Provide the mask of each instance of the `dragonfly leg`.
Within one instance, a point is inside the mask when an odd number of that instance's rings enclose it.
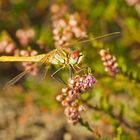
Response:
[[[91,69],[88,67],[83,67],[81,68],[77,66],[76,67],[78,70],[75,72],[79,74],[80,73],[84,72],[89,73],[89,68],[91,72]]]
[[[69,76],[72,80],[72,75],[74,74],[75,68],[71,65],[69,65]]]
[[[62,84],[67,84],[63,81],[65,80],[62,80],[62,77],[61,79],[58,75],[57,77],[58,72],[60,72],[64,67],[64,66],[60,68],[54,72],[51,76],[53,78],[59,82],[64,83]]]
[[[75,66],[69,65],[70,71],[70,75],[69,73],[71,79],[72,77],[72,73],[73,75],[75,71],[76,74],[81,74],[83,72],[87,72],[88,74],[88,69],[90,68],[86,67],[82,67],[82,68],[78,66]]]

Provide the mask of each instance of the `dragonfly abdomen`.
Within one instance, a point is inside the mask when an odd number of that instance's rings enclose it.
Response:
[[[0,59],[1,62],[38,62],[46,55],[44,54],[40,54],[42,55],[30,56],[1,56]]]

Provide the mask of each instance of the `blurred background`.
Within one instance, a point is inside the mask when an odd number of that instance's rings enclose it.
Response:
[[[64,108],[60,103],[56,101],[56,96],[60,94],[62,88],[66,86],[50,77],[51,74],[59,68],[56,66],[51,66],[46,76],[44,76],[45,72],[45,68],[39,65],[38,67],[32,63],[0,63],[0,140],[78,140],[76,139],[85,140],[101,139],[106,140],[140,140],[140,74],[140,0],[103,0],[99,1],[95,0],[30,0],[0,0],[0,55],[25,56],[31,56],[48,52],[56,48],[59,48],[66,43],[72,40],[76,43],[70,47],[73,49],[78,49],[82,51],[85,57],[82,66],[89,66],[94,72],[94,77],[98,80],[98,84],[95,84],[89,94],[87,94],[83,97],[90,105],[85,113],[81,114],[82,118],[93,128],[94,133],[91,133],[87,128],[80,124],[73,125],[68,123],[64,114]],[[108,72],[104,71],[104,67],[99,52],[102,49],[109,51],[111,55],[116,56],[116,62],[121,72],[117,73],[113,76]],[[30,69],[30,72],[15,84],[2,90],[2,87],[12,78],[26,69]],[[120,32],[120,34],[108,37],[100,40],[96,40],[85,43],[77,43],[77,40],[88,36],[90,38],[99,36],[113,32]],[[69,74],[68,68],[58,74],[67,82]],[[59,30],[61,26],[64,30]]]

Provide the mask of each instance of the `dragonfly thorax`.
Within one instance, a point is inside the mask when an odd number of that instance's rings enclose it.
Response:
[[[73,51],[69,50],[71,49],[62,48],[64,49],[60,48],[62,49],[57,49],[52,51],[48,54],[42,59],[42,62],[47,63],[56,64],[54,65],[58,64],[67,65],[72,65],[79,64],[81,61],[83,56],[81,52],[77,50]]]

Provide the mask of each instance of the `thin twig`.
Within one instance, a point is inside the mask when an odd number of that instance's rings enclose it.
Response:
[[[88,123],[89,122],[84,122],[82,118],[80,118],[79,121],[80,124],[88,129],[89,131],[94,132],[94,131],[90,126]]]
[[[131,129],[135,130],[139,135],[140,133],[140,128],[137,126],[133,126],[128,123],[124,118],[121,117],[123,116],[119,116],[112,113],[114,112],[108,112],[102,108],[96,107],[98,106],[93,106],[87,103],[86,105],[90,108],[96,110],[94,111],[98,111],[109,115],[114,119],[118,120],[120,124],[121,124],[130,129]]]
[[[91,129],[91,127],[87,121],[85,121],[81,118],[80,117],[79,122],[80,124],[88,130],[93,133],[96,138],[100,138],[101,136],[101,135],[98,130],[95,129],[94,131],[92,127]]]

